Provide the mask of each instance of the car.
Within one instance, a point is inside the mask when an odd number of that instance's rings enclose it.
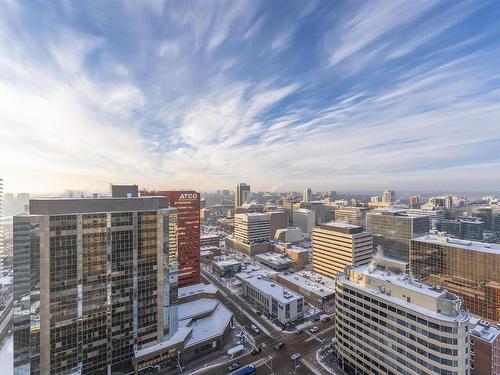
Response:
[[[310,330],[311,333],[314,333],[318,331],[320,329],[316,326],[313,326]]]
[[[259,317],[260,315],[261,317],[262,313],[261,311],[257,311],[256,313]]]
[[[274,346],[275,351],[276,350],[280,350],[284,348],[285,344],[284,343],[280,341],[281,342],[277,342]]]
[[[240,364],[237,362],[233,362],[235,363],[230,364],[227,371],[232,372],[240,368]]]
[[[330,316],[326,316],[322,318],[322,322],[325,323],[331,321],[331,320]]]
[[[254,323],[253,325],[252,323],[251,328],[256,334],[260,334],[260,330]]]
[[[297,329],[295,332],[296,335],[302,334],[304,331],[303,329]]]
[[[300,359],[301,355],[299,353],[295,353],[293,354],[292,354],[290,358],[291,358],[292,362],[293,361]]]
[[[261,352],[262,350],[263,349],[259,346],[255,347],[254,347],[251,353],[253,355],[255,355]]]
[[[311,320],[314,322],[318,322],[320,319],[320,317],[318,316],[315,317]]]

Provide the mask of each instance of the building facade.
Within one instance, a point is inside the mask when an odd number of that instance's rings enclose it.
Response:
[[[30,200],[30,215],[15,216],[14,222],[14,374],[72,374],[77,373],[110,374],[116,371],[130,372],[135,350],[153,345],[169,337],[177,328],[177,211],[168,207],[168,201],[163,198],[142,198],[52,199]]]
[[[371,260],[373,253],[373,236],[368,232],[364,231],[363,227],[339,222],[332,222],[314,228],[312,236],[313,248],[312,246],[313,256],[312,262],[313,268],[313,272],[329,277],[333,278],[338,274],[343,272],[346,265],[361,265],[368,264]]]
[[[366,266],[358,267],[347,266],[344,274],[340,274],[336,279],[335,318],[337,363],[349,374],[379,375],[384,374],[399,375],[428,374],[469,375],[471,366],[470,355],[469,316],[461,307],[460,299],[445,290],[438,290],[423,284],[415,282],[402,275],[393,274],[387,271]]]
[[[236,185],[235,196],[235,208],[237,208],[248,202],[250,198],[251,194],[250,186],[245,183],[240,183]]]
[[[386,202],[390,203],[395,202],[395,192],[392,190],[385,190],[383,193],[382,198],[382,202]]]
[[[463,299],[466,308],[473,314],[494,322],[500,322],[500,245],[460,240],[438,235],[427,235],[410,241],[410,271],[413,277],[424,280],[430,283],[446,288]]]
[[[185,286],[200,283],[200,194],[194,191],[142,191],[140,196],[163,196],[168,198],[170,206],[177,208],[178,212],[178,238],[179,286]]]
[[[335,209],[335,221],[340,222],[344,222],[349,224],[361,226],[366,228],[366,214],[370,211],[368,208],[360,207],[340,207]]]
[[[369,213],[367,215],[367,230],[374,235],[374,245],[377,251],[382,249],[384,256],[395,259],[408,262],[409,241],[410,239],[429,232],[430,220],[428,216],[418,216],[406,214],[402,211],[392,210],[387,209]]]
[[[245,244],[253,244],[269,242],[270,238],[270,215],[262,213],[248,213],[244,214],[235,214],[235,236],[236,240]]]
[[[500,325],[493,325],[489,322],[480,319],[476,317],[472,316],[470,320],[471,324],[472,363],[473,369],[472,373],[475,375],[496,375],[500,374]]]
[[[307,187],[304,189],[303,196],[303,202],[309,202],[311,201],[311,197],[312,191],[311,193],[311,188]]]
[[[259,310],[273,318],[278,322],[285,326],[303,317],[304,313],[303,305],[304,301],[302,296],[278,284],[273,280],[269,280],[265,279],[260,276],[254,276],[242,280],[242,285],[243,295]]]

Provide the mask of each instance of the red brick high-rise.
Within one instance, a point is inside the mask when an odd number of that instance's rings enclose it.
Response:
[[[178,249],[179,271],[178,283],[179,287],[195,284],[200,282],[200,194],[194,191],[141,191],[141,196],[164,196],[168,198],[171,206],[177,208],[178,212]]]

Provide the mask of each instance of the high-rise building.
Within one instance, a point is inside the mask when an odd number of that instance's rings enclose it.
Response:
[[[410,198],[410,207],[418,207],[420,203],[420,197],[415,195]]]
[[[236,240],[245,244],[255,244],[269,242],[270,238],[270,215],[262,213],[248,213],[244,214],[235,214],[235,236]]]
[[[429,223],[430,221],[428,216],[418,216],[406,214],[402,211],[385,209],[367,214],[367,230],[374,235],[374,245],[378,250],[382,250],[384,256],[407,262],[409,258],[408,256],[409,244],[410,239],[429,232]]]
[[[410,244],[410,272],[414,277],[445,288],[458,295],[463,299],[466,308],[474,314],[495,322],[500,322],[500,245],[490,244],[479,242],[467,241],[436,235],[427,235],[422,237],[411,239]]]
[[[169,338],[177,329],[177,288],[176,209],[169,208],[167,199],[160,197],[135,198],[39,199],[30,201],[29,213],[14,217],[14,251],[13,255],[14,285],[14,374],[105,374],[130,372],[135,351],[158,343]]]
[[[235,198],[235,208],[241,207],[240,206],[245,203],[248,203],[250,198],[251,193],[250,186],[245,183],[240,183],[236,185]]]
[[[270,211],[265,213],[270,217],[270,238],[274,238],[277,230],[282,229],[284,229],[288,227],[288,213],[284,210],[279,210],[281,211],[275,210],[277,211]]]
[[[178,241],[179,287],[196,284],[200,282],[200,194],[194,191],[141,191],[141,196],[163,196],[168,198],[170,206],[177,208],[178,212]]]
[[[484,223],[479,218],[475,217],[459,217],[455,220],[444,220],[438,223],[437,227],[440,231],[445,232],[450,235],[454,236],[460,239],[477,240],[481,241],[483,238],[483,229]]]
[[[470,374],[470,347],[469,316],[461,307],[461,302],[458,297],[444,290],[431,287],[422,283],[413,281],[403,274],[396,274],[386,270],[368,266],[355,267],[346,265],[345,273],[338,275],[336,280],[335,307],[336,350],[338,364],[349,374],[383,375],[381,374]]]
[[[445,221],[446,215],[446,209],[439,207],[437,208],[412,208],[404,210],[408,214],[418,216],[428,216],[430,221],[430,228],[435,229],[439,228],[439,224]]]
[[[344,222],[350,224],[366,227],[366,215],[370,210],[364,207],[340,207],[335,209],[335,221]]]
[[[302,201],[305,202],[310,202],[311,200],[311,188],[307,187],[304,190],[303,194],[303,198]]]
[[[475,211],[474,215],[479,218],[481,219],[481,220],[484,224],[484,229],[489,231],[490,230],[494,230],[493,209],[490,207],[478,207]]]
[[[383,193],[382,198],[382,202],[388,202],[390,203],[395,202],[395,191],[391,190],[385,190]]]
[[[314,228],[312,234],[312,246],[313,254],[312,263],[314,272],[333,278],[338,274],[344,271],[345,265],[363,265],[368,264],[371,260],[373,252],[373,239],[371,234],[365,231],[362,226],[353,225],[340,222],[330,222]]]
[[[313,210],[302,208],[292,210],[292,218],[293,226],[301,229],[304,234],[310,234],[315,224],[315,213]]]

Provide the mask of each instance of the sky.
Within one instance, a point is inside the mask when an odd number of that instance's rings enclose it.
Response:
[[[315,190],[500,190],[500,3],[496,1],[336,1],[290,0],[214,1],[107,0],[71,1],[0,0],[0,172],[5,191],[56,192],[67,189],[106,192],[110,183],[135,183],[151,189],[195,189],[203,191],[234,187],[237,182],[248,182],[254,190],[286,191],[310,186]]]

